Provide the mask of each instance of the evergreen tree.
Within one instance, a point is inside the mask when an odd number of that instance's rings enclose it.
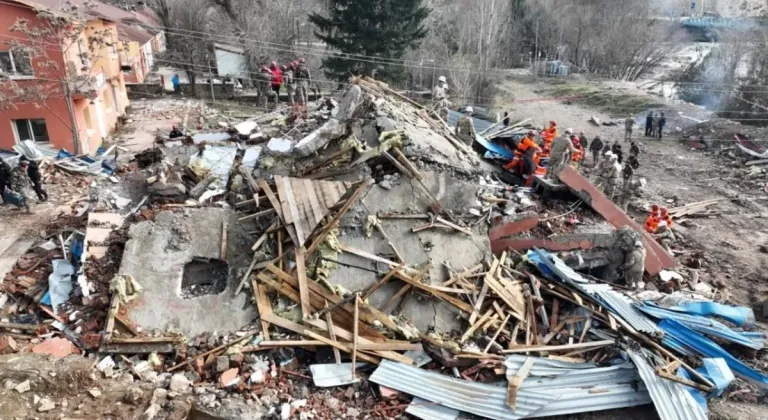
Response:
[[[405,78],[406,70],[402,62],[392,61],[401,59],[407,50],[416,48],[428,32],[423,23],[430,10],[422,5],[422,0],[331,0],[331,9],[328,17],[315,13],[309,16],[309,20],[316,26],[315,35],[332,49],[336,51],[333,55],[323,60],[323,68],[326,76],[334,80],[343,81],[354,75],[374,76],[378,79],[393,82],[401,81]]]

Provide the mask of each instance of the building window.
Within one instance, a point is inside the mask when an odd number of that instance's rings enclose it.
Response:
[[[26,140],[31,140],[40,143],[49,143],[50,139],[49,139],[47,127],[44,119],[20,119],[18,120],[12,120],[15,130],[17,143]]]
[[[14,51],[0,51],[0,74],[7,75],[14,77],[27,77],[34,76],[30,59],[28,53],[18,50]]]

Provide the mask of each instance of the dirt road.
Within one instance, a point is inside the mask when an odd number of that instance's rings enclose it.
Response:
[[[683,270],[686,265],[697,270],[701,279],[716,288],[719,283],[725,286],[724,293],[729,293],[731,304],[751,305],[768,297],[768,284],[765,272],[768,260],[768,255],[760,252],[758,248],[768,240],[768,211],[764,194],[757,195],[755,191],[740,190],[736,182],[725,180],[730,170],[722,168],[714,159],[703,152],[690,150],[679,141],[679,135],[667,135],[663,141],[643,137],[643,128],[636,126],[634,136],[639,137],[642,150],[638,174],[649,181],[641,204],[648,209],[652,203],[673,207],[714,198],[724,199],[715,209],[721,213],[713,218],[692,219],[691,228],[679,227],[690,243],[676,256]],[[588,122],[593,115],[605,122],[616,119],[582,105],[565,103],[553,99],[545,92],[553,86],[543,83],[536,83],[508,80],[503,83],[501,92],[496,99],[496,110],[513,110],[513,120],[532,118],[532,123],[543,126],[550,120],[557,120],[562,133],[569,126],[577,132],[584,131],[590,141],[597,135],[610,142],[619,140],[626,154],[630,145],[624,142],[624,126],[609,127],[603,126],[598,127]],[[705,118],[700,109],[678,104],[669,104],[665,110],[669,131],[692,124],[691,120],[680,116],[681,112],[687,115]],[[648,214],[638,209],[630,209],[630,214],[642,223]],[[644,120],[647,111],[636,109],[634,114],[638,123]],[[619,92],[614,88],[611,93],[621,97],[628,95],[640,95],[635,91]],[[664,101],[657,98],[644,98],[654,102]],[[533,103],[520,101],[542,99]]]

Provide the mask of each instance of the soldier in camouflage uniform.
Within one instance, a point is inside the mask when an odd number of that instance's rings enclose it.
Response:
[[[31,181],[28,175],[29,162],[26,158],[22,158],[19,163],[11,172],[11,176],[9,189],[22,197],[23,201],[22,205],[26,210],[27,213],[32,213],[29,205],[28,192],[31,185]]]
[[[290,63],[288,66],[284,65],[282,67],[283,78],[286,88],[288,95],[290,105],[293,106],[295,102],[296,87],[294,75],[294,63]]]
[[[308,91],[311,81],[311,75],[304,58],[300,58],[298,62],[294,76],[294,78],[297,83],[298,91],[297,89],[300,104],[306,106],[308,102]]]
[[[455,135],[464,143],[468,146],[472,146],[474,142],[475,138],[475,130],[471,116],[473,112],[473,107],[467,106],[465,110],[463,115],[458,119],[455,129]]]
[[[254,82],[258,91],[259,96],[258,105],[266,109],[268,105],[268,99],[273,93],[270,86],[271,82],[271,73],[266,66],[262,66],[259,73],[256,73]]]
[[[619,229],[614,232],[614,243],[608,250],[607,258],[609,262],[605,270],[605,280],[611,283],[616,282],[621,276],[622,271],[625,283],[629,287],[634,287],[641,282],[644,269],[645,252],[641,235],[630,228],[625,226]]]

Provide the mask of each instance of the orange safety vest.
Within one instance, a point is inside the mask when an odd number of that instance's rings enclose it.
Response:
[[[522,153],[524,154],[530,147],[538,148],[534,140],[533,140],[528,137],[524,137],[520,142],[518,145],[517,150]]]
[[[655,233],[658,228],[660,222],[659,215],[658,213],[654,212],[652,212],[650,216],[646,219],[645,226],[646,231],[652,234]]]
[[[672,229],[673,228],[673,224],[671,216],[668,213],[663,216],[662,217],[666,223],[668,229]]]
[[[573,162],[577,162],[577,163],[583,158],[584,152],[582,147],[580,146],[576,147],[577,150],[574,154],[573,152],[572,160]]]
[[[543,131],[542,135],[546,144],[551,144],[558,135],[558,131],[556,127],[554,126],[550,126],[550,127]]]

